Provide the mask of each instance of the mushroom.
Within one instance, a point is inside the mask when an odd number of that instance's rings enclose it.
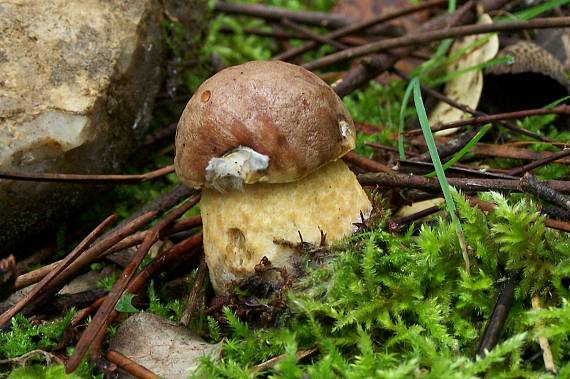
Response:
[[[338,240],[354,232],[356,223],[369,216],[372,208],[370,201],[354,175],[339,158],[355,147],[355,128],[348,110],[330,87],[314,74],[296,65],[278,61],[265,62],[255,61],[222,70],[202,84],[188,103],[177,126],[175,168],[180,180],[190,187],[203,188],[200,205],[203,222],[204,250],[212,284],[217,293],[226,293],[231,283],[250,276],[265,256],[274,267],[292,268],[297,253],[293,246],[278,241],[298,241],[300,234],[303,241],[318,244],[323,231],[328,241]]]

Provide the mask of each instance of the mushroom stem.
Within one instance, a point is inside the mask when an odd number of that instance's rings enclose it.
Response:
[[[211,281],[217,293],[225,293],[232,281],[243,279],[254,273],[254,269],[264,256],[276,267],[292,268],[298,257],[294,248],[278,241],[299,242],[299,233],[304,241],[318,245],[321,238],[321,230],[325,233],[327,242],[334,242],[354,232],[356,228],[354,223],[361,222],[361,213],[368,219],[372,208],[370,201],[354,175],[340,159],[325,166],[316,172],[296,182],[277,184],[268,184],[260,183],[244,186],[242,191],[230,191],[223,194],[213,189],[205,189],[202,194],[201,205],[203,224],[205,258],[209,268]]]

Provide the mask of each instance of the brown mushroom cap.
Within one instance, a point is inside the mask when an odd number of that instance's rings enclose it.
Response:
[[[205,81],[197,90],[186,106],[177,127],[175,165],[177,174],[184,183],[192,187],[210,186],[206,179],[206,169],[211,159],[222,157],[239,147],[247,147],[269,158],[268,167],[245,180],[247,184],[257,182],[280,183],[298,180],[327,163],[336,160],[355,147],[355,130],[351,116],[341,100],[327,84],[314,74],[299,66],[279,61],[255,61],[225,69]]]

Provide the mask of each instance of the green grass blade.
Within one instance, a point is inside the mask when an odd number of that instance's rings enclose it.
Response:
[[[435,170],[439,182],[443,193],[447,209],[457,234],[465,263],[466,271],[468,274],[470,264],[463,232],[456,210],[455,204],[451,192],[450,187],[447,180],[438,154],[436,145],[430,128],[428,119],[422,98],[419,79],[415,78],[411,82],[414,94],[414,101],[418,117]]]
[[[538,16],[553,9],[570,3],[570,0],[551,0],[539,5],[520,11],[514,14],[514,18],[522,20],[529,20]]]
[[[443,171],[450,167],[461,159],[472,147],[476,145],[479,141],[488,131],[492,126],[492,124],[486,124],[481,128],[475,136],[473,136],[471,140],[461,149],[453,155],[454,156],[443,165]],[[427,177],[432,177],[436,175],[435,170],[425,175]]]
[[[429,82],[429,87],[437,86],[455,78],[459,77],[468,72],[472,71],[476,71],[483,70],[490,67],[500,64],[512,64],[514,61],[513,57],[509,55],[499,57],[467,67],[466,68],[445,74],[440,77]]]
[[[402,161],[406,159],[404,144],[404,137],[405,115],[406,111],[413,88],[412,82],[410,82],[407,87],[403,98],[400,110],[399,120],[398,135],[398,145],[399,157]]]

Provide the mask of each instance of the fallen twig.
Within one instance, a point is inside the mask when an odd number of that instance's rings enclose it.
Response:
[[[565,232],[570,233],[570,222],[568,222],[546,218],[544,222],[547,227]],[[466,196],[467,200],[473,205],[476,206],[482,210],[487,212],[491,212],[496,208],[495,204],[472,197]]]
[[[363,185],[377,185],[391,187],[409,187],[426,190],[439,191],[440,187],[437,179],[410,175],[403,175],[383,173],[367,173],[358,175],[359,182]],[[519,180],[499,179],[463,178],[448,178],[449,185],[463,191],[477,192],[488,191],[501,191],[522,192]],[[555,190],[566,194],[570,193],[570,181],[549,180],[544,182]]]
[[[7,311],[0,315],[0,328],[3,328],[7,326],[11,318],[19,312],[35,298],[41,292],[42,296],[46,296],[50,291],[49,290],[55,288],[49,283],[79,257],[79,256],[104,230],[114,222],[117,217],[117,214],[113,214],[108,217],[99,225],[80,243],[68,255],[29,292],[25,295]]]
[[[184,326],[188,326],[190,319],[195,315],[205,292],[206,274],[207,276],[208,268],[204,258],[202,258],[199,265],[198,270],[194,284],[188,296],[188,301],[185,309],[182,315],[180,320],[180,324]]]
[[[468,113],[477,117],[483,117],[488,116],[486,113],[473,109],[452,99],[437,91],[425,86],[421,85],[421,90],[438,100],[443,102],[466,113]],[[535,132],[525,129],[505,120],[498,121],[499,125],[515,133],[525,135],[538,140],[546,142],[553,142],[550,138],[541,135]],[[405,80],[411,80],[410,76],[392,66],[391,71]]]
[[[373,42],[368,44],[343,50],[339,52],[328,55],[303,65],[306,69],[313,70],[336,64],[349,59],[361,57],[370,54],[382,52],[387,50],[424,44],[450,38],[507,31],[516,31],[534,29],[557,28],[570,27],[570,17],[553,17],[549,18],[538,18],[526,21],[514,21],[490,24],[478,24],[453,27],[448,29],[414,33],[405,36]]]
[[[525,192],[532,194],[537,197],[541,199],[546,201],[551,202],[559,206],[568,211],[570,211],[570,200],[565,196],[555,190],[545,183],[540,181],[530,174],[526,173],[520,180],[521,189]]]
[[[390,68],[400,59],[409,55],[414,50],[411,48],[406,48],[393,51],[389,54],[374,54],[361,60],[360,63],[353,68],[340,80],[333,84],[333,88],[338,95],[342,97],[347,95],[356,89],[366,85],[369,81]],[[475,20],[476,12],[472,12],[472,5],[468,3],[463,5],[454,14],[447,14],[433,18],[424,24],[419,28],[418,32],[422,32],[440,29],[450,26],[462,24],[466,24]],[[487,13],[501,8],[510,1],[508,0],[481,0],[478,4],[478,8]],[[455,17],[459,13],[461,17]],[[454,23],[449,22],[454,20]]]
[[[254,4],[232,3],[220,1],[215,1],[214,10],[226,13],[244,15],[277,21],[286,18],[293,21],[315,26],[335,28],[343,27],[347,25],[352,24],[355,20],[342,14],[338,14],[325,12],[293,11],[284,8],[268,6],[260,4]]]
[[[570,156],[570,149],[564,149],[564,150],[554,153],[541,159],[535,160],[535,161],[517,168],[515,168],[509,171],[508,174],[514,176],[519,175],[545,165],[552,162],[565,157]]]
[[[38,282],[56,267],[62,261],[57,261],[27,273],[18,276],[14,285],[14,289],[18,290]],[[108,249],[100,253],[97,257],[98,259],[136,245],[140,244],[149,233],[149,231],[145,230],[127,236]],[[190,216],[179,221],[170,227],[165,228],[160,235],[161,238],[175,233],[193,228],[201,225],[202,221],[200,216]]]
[[[39,355],[43,356],[46,361],[46,365],[50,365],[52,361],[59,363],[64,363],[61,359],[55,355],[49,352],[42,350],[36,349],[38,350],[33,350],[26,353],[18,357],[0,360],[0,364],[9,364],[16,363],[22,366],[26,365],[28,360],[34,358]]]
[[[342,43],[326,37],[327,36],[322,36],[317,33],[294,22],[286,18],[280,21],[282,24],[296,31],[301,33],[314,40],[323,44],[327,44],[340,50],[348,48],[348,46]]]
[[[272,368],[277,364],[287,358],[287,354],[282,354],[250,368],[248,373],[252,374],[266,371]],[[301,350],[296,352],[296,357],[297,361],[301,360],[311,355],[319,349],[315,347],[307,350]]]
[[[174,165],[169,165],[153,171],[142,174],[124,175],[116,174],[100,175],[78,174],[46,173],[20,172],[4,171],[0,171],[0,179],[41,182],[52,182],[71,183],[88,184],[115,183],[126,184],[139,183],[154,179],[165,175],[174,172]]]
[[[85,308],[78,311],[73,317],[70,323],[70,326],[74,327],[78,325],[83,320],[88,316],[93,313],[100,307],[104,300],[106,296],[103,296],[93,302],[92,304]]]
[[[470,149],[470,153],[480,156],[484,156],[498,158],[506,158],[526,160],[533,160],[533,161],[547,158],[552,156],[555,153],[547,152],[537,152],[525,149],[523,149],[506,145],[499,145],[484,143],[478,143]],[[417,138],[410,141],[410,144],[416,145],[425,146],[425,140],[422,138]],[[555,159],[555,163],[568,165],[570,162],[570,158],[566,157]],[[450,139],[446,137],[439,137],[435,140],[439,143],[444,143]]]
[[[353,23],[325,35],[322,37],[329,39],[337,39],[388,21],[417,12],[430,8],[440,6],[447,3],[447,1],[437,0],[430,0],[417,5],[413,5],[392,11],[365,21]],[[287,61],[308,51],[318,46],[318,42],[309,42],[303,45],[286,51],[275,56],[272,60],[280,60]]]
[[[76,260],[65,269],[57,278],[57,286],[75,273],[98,258],[106,251],[111,248],[116,244],[139,229],[156,216],[158,212],[154,211],[148,211],[125,224],[121,224],[102,237],[90,247]],[[20,276],[16,279],[15,288],[20,289],[34,283],[38,282],[56,267],[56,263],[42,267],[42,268]],[[49,286],[56,285],[54,280]]]
[[[343,161],[350,163],[367,171],[376,172],[394,172],[391,168],[377,161],[372,160],[362,156],[352,151],[343,156]]]
[[[116,351],[112,350],[106,354],[106,358],[111,362],[115,364],[122,369],[133,375],[137,378],[146,379],[160,379],[160,377],[151,371],[144,367],[122,354]]]
[[[511,273],[499,295],[496,302],[484,332],[476,351],[475,358],[482,358],[486,355],[488,351],[492,350],[496,345],[513,303],[515,289],[520,279],[520,273]]]
[[[433,206],[428,208],[427,208],[410,215],[394,219],[388,220],[388,228],[390,232],[394,233],[402,231],[405,226],[413,222],[425,217],[436,213],[441,210],[441,206]]]
[[[160,231],[173,221],[182,215],[199,201],[199,196],[194,196],[185,203],[170,213],[151,228],[152,232],[147,235],[132,259],[116,282],[109,295],[108,295],[79,341],[73,354],[68,361],[66,365],[66,370],[68,373],[75,370],[93,340],[97,339],[98,335],[104,335],[104,332],[110,321],[109,316],[112,313],[117,302],[124,292],[135,273],[135,271],[150,248],[158,239]]]
[[[516,119],[532,116],[554,114],[570,114],[570,105],[564,105],[553,108],[544,108],[527,110],[489,115],[479,116],[473,118],[451,122],[444,124],[435,125],[431,127],[432,132],[456,128],[471,125],[479,125],[493,122]],[[421,129],[414,129],[405,132],[405,136],[414,136],[423,134]]]

